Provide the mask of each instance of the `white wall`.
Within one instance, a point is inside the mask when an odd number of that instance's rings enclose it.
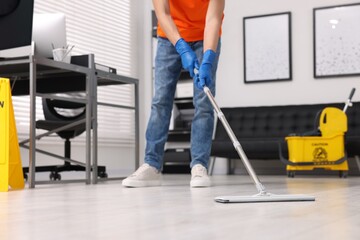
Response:
[[[151,34],[152,32],[151,19],[152,1],[144,0],[136,0],[137,8],[137,19],[138,41],[138,73],[139,83],[140,113],[140,132],[139,130],[140,147],[139,152],[140,150],[140,166],[143,162],[144,156],[145,143],[145,135],[146,127],[150,112],[152,93],[152,48],[151,50],[152,43]]]
[[[300,1],[278,0],[254,0],[250,1],[238,0],[226,0],[225,16],[223,25],[222,50],[217,77],[217,94],[216,99],[221,107],[244,106],[277,105],[317,103],[344,102],[348,96],[352,87],[359,87],[359,83],[360,77],[353,77],[314,79],[313,74],[313,8],[351,3],[355,1],[337,0],[304,0]],[[293,81],[260,83],[244,84],[243,51],[243,17],[283,12],[290,11],[292,14],[292,55]],[[360,94],[359,92],[354,95],[353,101],[360,101]]]

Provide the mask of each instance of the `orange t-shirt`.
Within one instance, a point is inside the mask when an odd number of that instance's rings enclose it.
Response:
[[[170,13],[172,17],[174,22],[177,27],[181,37],[188,42],[203,40],[204,36],[204,32],[206,16],[209,3],[209,0],[169,0]],[[159,23],[157,31],[158,36],[166,38],[166,35]],[[221,28],[220,33],[221,35]]]

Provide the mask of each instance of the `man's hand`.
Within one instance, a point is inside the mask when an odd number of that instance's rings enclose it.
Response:
[[[194,67],[199,68],[199,64],[195,53],[182,37],[176,42],[175,46],[176,50],[179,54],[181,57],[182,64],[183,68],[189,71],[191,77],[194,77]]]
[[[212,68],[215,61],[216,55],[216,53],[212,50],[208,49],[210,50],[205,51],[202,62],[199,69],[199,73],[197,77],[196,75],[194,79],[195,85],[196,87],[202,90],[205,85],[208,86],[211,84],[212,80]]]

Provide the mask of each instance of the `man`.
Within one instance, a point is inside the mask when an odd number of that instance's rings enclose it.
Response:
[[[191,177],[190,187],[207,187],[211,185],[207,172],[208,163],[210,155],[214,120],[214,114],[212,106],[203,90],[205,84],[215,95],[215,77],[220,51],[220,38],[225,0],[152,0],[159,24],[158,29],[158,44],[155,62],[155,94],[152,102],[151,113],[146,132],[146,138],[145,163],[134,173],[122,181],[122,185],[129,187],[144,187],[161,185],[161,176],[160,172],[162,165],[165,144],[167,137],[176,86],[182,68],[188,71],[194,79],[194,93],[193,102],[195,109],[191,130]]]

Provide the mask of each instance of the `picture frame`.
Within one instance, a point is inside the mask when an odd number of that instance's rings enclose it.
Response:
[[[291,34],[291,12],[284,12],[271,14],[246,17],[243,18],[243,28],[244,60],[244,83],[252,83],[278,81],[288,81],[292,80],[292,67]]]
[[[313,31],[314,58],[313,62],[314,66],[314,78],[319,78],[340,77],[360,75],[360,29],[358,25],[360,21],[360,3],[355,3],[353,4],[339,5],[326,7],[316,8],[313,9]]]

